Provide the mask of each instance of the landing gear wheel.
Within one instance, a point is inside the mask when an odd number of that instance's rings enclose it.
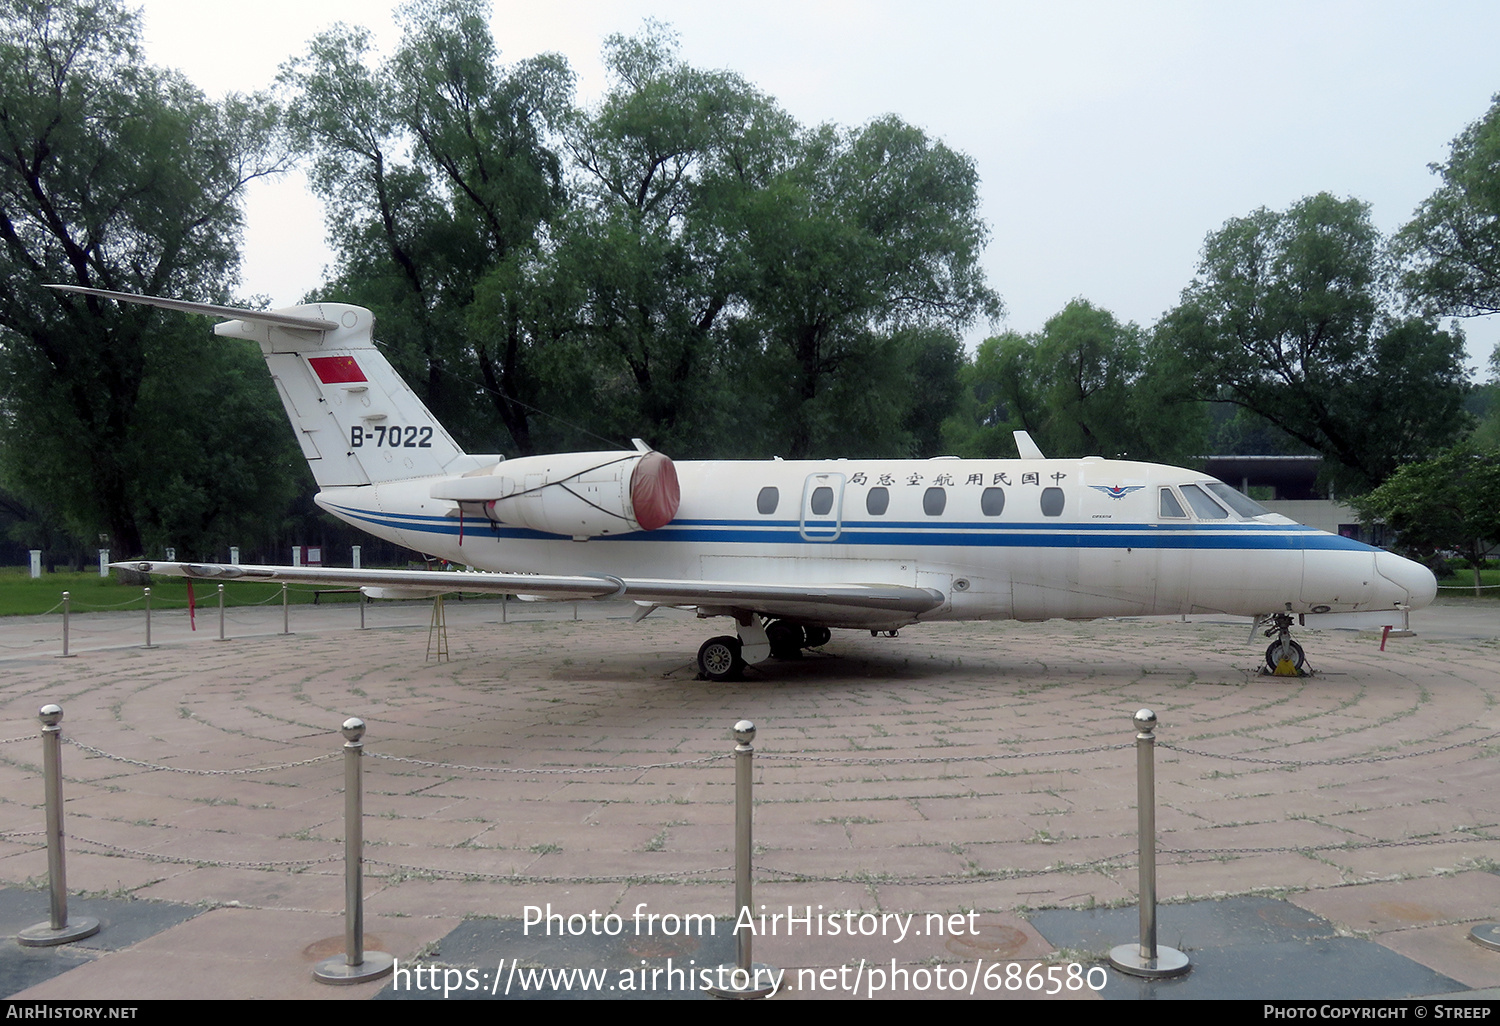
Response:
[[[1303,648],[1294,641],[1287,641],[1286,645],[1287,649],[1286,656],[1292,663],[1294,669],[1300,673],[1304,669],[1305,655]],[[1279,664],[1282,657],[1282,642],[1278,640],[1272,642],[1266,651],[1265,656],[1267,667],[1274,672]]]
[[[805,630],[806,639],[805,646],[811,648],[818,648],[827,644],[831,639],[831,631],[825,626],[807,626]]]
[[[804,640],[804,630],[800,625],[783,620],[776,620],[767,625],[765,629],[771,648],[771,655],[778,659],[793,659],[800,658]]]
[[[714,681],[727,681],[739,679],[746,664],[741,656],[742,646],[740,640],[733,636],[719,636],[710,639],[701,646],[698,655],[698,664],[702,677]]]

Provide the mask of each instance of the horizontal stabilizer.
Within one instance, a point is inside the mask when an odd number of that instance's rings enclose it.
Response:
[[[308,316],[274,311],[264,311],[148,296],[71,285],[52,284],[45,286],[55,290],[96,296],[118,301],[216,317],[275,325],[279,327],[312,331],[329,331],[340,327],[336,322]]]

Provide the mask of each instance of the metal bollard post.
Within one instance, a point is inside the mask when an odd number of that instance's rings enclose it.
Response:
[[[63,710],[55,704],[48,704],[39,709],[45,786],[50,896],[50,922],[29,927],[19,932],[17,938],[19,945],[36,947],[55,946],[90,936],[99,931],[100,925],[97,919],[82,917],[68,923],[67,896],[62,824],[61,722]]]
[[[225,596],[224,585],[221,583],[217,585],[218,597],[219,621],[219,635],[218,640],[222,641],[226,640],[225,626]]]
[[[752,914],[753,804],[752,794],[753,772],[753,741],[757,731],[752,721],[742,720],[734,724],[736,789],[736,883],[735,887],[736,945],[736,963],[719,965],[716,985],[708,988],[708,993],[727,998],[762,998],[774,993],[774,981],[778,975],[772,967],[752,960],[753,929],[740,927],[748,922]]]
[[[61,656],[65,658],[71,657],[69,650],[70,606],[70,594],[67,590],[62,595],[63,617],[63,643]]]
[[[144,587],[145,617],[145,643],[144,648],[149,649],[156,647],[152,644],[151,637],[151,587]]]
[[[362,588],[361,588],[358,595],[358,600],[360,612],[360,630],[366,629],[366,611],[367,597]]]
[[[347,985],[371,980],[389,974],[394,966],[394,957],[386,952],[363,950],[362,868],[362,796],[361,775],[362,739],[366,726],[361,719],[351,717],[342,724],[342,732],[345,738],[345,836],[346,892],[345,957],[335,956],[318,963],[312,974],[321,982],[336,985]]]
[[[283,617],[284,621],[282,635],[290,635],[289,624],[288,587],[287,583],[283,581],[282,591]]]
[[[1139,861],[1139,913],[1140,943],[1121,945],[1110,950],[1109,961],[1119,972],[1152,979],[1173,977],[1186,973],[1191,967],[1188,957],[1179,950],[1157,945],[1155,847],[1154,729],[1157,723],[1156,713],[1149,709],[1141,709],[1134,716],[1137,746]]]

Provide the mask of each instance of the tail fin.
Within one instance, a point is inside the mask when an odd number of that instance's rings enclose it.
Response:
[[[478,464],[464,453],[373,344],[374,317],[367,308],[338,304],[313,304],[265,312],[69,286],[50,286],[56,289],[232,319],[215,326],[215,334],[257,341],[320,490],[423,477],[462,474]]]

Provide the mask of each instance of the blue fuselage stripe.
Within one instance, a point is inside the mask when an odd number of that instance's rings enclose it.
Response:
[[[653,531],[595,537],[592,541],[668,542],[714,544],[846,545],[900,547],[929,546],[1049,548],[1125,548],[1285,550],[1289,549],[1370,550],[1364,543],[1300,525],[1232,524],[1107,524],[944,522],[844,522],[835,537],[833,525],[806,524],[806,538],[795,521],[683,520]],[[457,537],[461,528],[457,518],[414,515],[393,515],[346,507],[333,507],[343,516],[387,529]],[[462,528],[467,537],[482,531],[498,539],[562,541],[563,536],[469,519]]]

